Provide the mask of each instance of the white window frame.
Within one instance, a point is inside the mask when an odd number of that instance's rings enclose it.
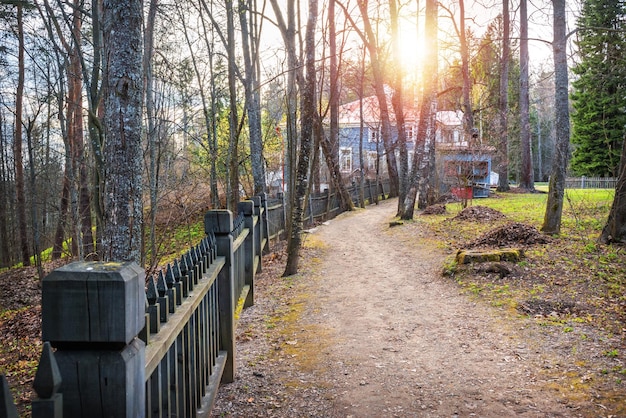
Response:
[[[373,143],[379,142],[381,138],[381,131],[380,127],[369,127],[368,130],[368,142]]]
[[[350,147],[340,147],[339,152],[339,156],[340,172],[352,172],[352,159],[353,161],[352,148]]]
[[[367,154],[367,167],[368,171],[370,171],[375,172],[376,168],[376,162],[378,158],[378,154],[377,151],[368,151]]]

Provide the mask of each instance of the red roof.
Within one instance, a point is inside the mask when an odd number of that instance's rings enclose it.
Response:
[[[339,109],[339,124],[344,126],[349,125],[356,126],[360,124],[360,101],[358,100],[341,105]],[[380,110],[378,100],[376,96],[363,97],[363,120],[365,125],[374,126],[380,124]],[[458,126],[462,125],[462,111],[439,111],[437,114],[437,121],[443,125],[452,126]],[[404,110],[406,123],[414,123],[417,119],[417,110],[414,106],[409,107],[405,106]],[[388,105],[389,114],[392,125],[395,121],[395,115],[390,99]]]

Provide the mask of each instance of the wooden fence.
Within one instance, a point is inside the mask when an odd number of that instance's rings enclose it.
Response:
[[[32,417],[135,417],[205,417],[210,414],[220,383],[233,382],[236,369],[236,321],[240,310],[254,304],[254,281],[256,273],[262,270],[262,254],[269,252],[269,239],[282,236],[286,227],[284,198],[270,199],[263,195],[239,203],[237,218],[228,210],[211,210],[206,213],[204,221],[206,237],[153,277],[146,278],[145,271],[132,262],[74,262],[56,270],[42,280],[42,337],[45,343],[33,386],[38,397],[32,403]],[[306,219],[309,224],[336,216],[339,211],[338,197],[332,192],[310,197]],[[18,418],[5,377],[0,374],[0,417]],[[371,202],[388,194],[388,183],[368,184],[365,188],[365,200]],[[359,190],[354,186],[348,190],[357,203]]]
[[[601,177],[584,177],[570,177],[566,178],[565,184],[565,188],[586,189],[615,189],[617,182],[617,178]]]
[[[32,402],[32,417],[184,417],[209,416],[220,382],[233,382],[236,370],[235,351],[235,328],[239,310],[252,305],[255,274],[262,269],[261,256],[268,244],[266,198],[256,197],[239,204],[237,218],[228,210],[208,211],[204,218],[206,237],[154,277],[145,278],[145,272],[134,263],[75,262],[54,271],[42,281],[42,338],[46,341],[34,383],[38,398]],[[0,416],[17,417],[5,377],[0,377]]]

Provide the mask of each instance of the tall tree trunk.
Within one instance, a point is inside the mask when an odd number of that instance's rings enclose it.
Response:
[[[459,20],[459,36],[462,67],[462,71],[463,85],[462,89],[463,103],[463,113],[464,130],[468,144],[471,146],[476,146],[473,142],[474,128],[474,122],[473,107],[471,101],[471,88],[472,90],[469,67],[469,51],[465,21],[465,0],[459,0],[459,11],[460,15]]]
[[[310,155],[312,146],[314,125],[316,117],[316,81],[315,58],[315,33],[318,11],[318,0],[309,0],[309,15],[307,23],[305,40],[306,68],[305,88],[301,95],[302,105],[301,134],[301,143],[296,176],[296,194],[294,203],[293,217],[288,244],[286,265],[283,276],[289,276],[297,273],[301,243],[301,235],[303,227],[304,198],[307,192],[308,185],[307,178],[309,170]]]
[[[503,8],[502,17],[503,21],[502,46],[500,72],[499,99],[498,107],[499,111],[499,140],[497,149],[498,159],[497,172],[499,176],[498,182],[497,191],[504,192],[510,190],[509,182],[508,178],[509,174],[508,163],[508,115],[509,109],[508,94],[509,74],[510,52],[510,23],[509,0],[502,0],[503,4]]]
[[[4,136],[5,123],[2,112],[0,112],[0,219],[5,220],[4,222],[0,222],[0,268],[6,267],[11,265],[11,255],[9,247],[9,236],[7,226],[9,199],[9,192],[7,187],[8,181],[8,168],[5,162],[5,156],[8,155],[5,145],[5,134]]]
[[[57,260],[62,257],[64,241],[65,241],[65,234],[70,200],[69,196],[70,190],[70,181],[71,159],[66,157],[66,162],[62,185],[62,193],[60,201],[59,213],[59,217],[55,232],[51,257],[53,260]]]
[[[436,124],[437,104],[438,70],[438,3],[434,0],[427,0],[425,14],[425,28],[426,36],[430,43],[428,48],[429,54],[424,70],[428,77],[425,84],[429,86],[424,95],[423,105],[420,111],[420,117],[421,122],[417,132],[423,132],[423,142],[424,149],[418,172],[419,181],[418,204],[418,209],[424,209],[430,204],[434,203],[435,181],[436,176],[435,169],[435,142]]]
[[[105,180],[105,210],[104,261],[133,261],[141,263],[143,209],[142,200],[142,175],[143,163],[141,130],[143,97],[142,93],[143,79],[142,63],[143,49],[142,27],[143,13],[141,0],[105,0],[103,6],[103,26],[105,55],[104,86],[105,90],[104,113],[104,121],[106,137],[105,150],[106,165]]]
[[[258,43],[258,35],[255,31],[254,25],[249,31],[248,18],[249,15],[252,22],[253,12],[250,7],[250,0],[239,0],[239,16],[240,22],[245,73],[244,88],[246,99],[246,109],[248,118],[251,164],[254,183],[254,194],[257,195],[267,190],[265,168],[263,153],[261,115],[260,92],[260,84],[257,78],[257,71],[259,56],[255,53],[256,49],[254,46]]]
[[[218,148],[217,145],[217,104],[218,98],[216,82],[216,73],[214,70],[214,46],[213,39],[206,30],[206,26],[202,13],[201,20],[204,33],[204,38],[209,54],[208,58],[209,62],[210,82],[210,97],[208,101],[205,92],[203,77],[200,72],[197,61],[196,56],[193,51],[193,44],[189,37],[184,14],[181,8],[177,6],[177,10],[182,24],[185,38],[189,49],[196,78],[200,87],[199,93],[202,103],[209,146],[209,151],[211,162],[210,173],[211,203],[214,208],[220,207],[220,202],[217,171]],[[209,16],[213,22],[212,9],[207,5],[206,1],[202,0],[201,3],[202,8]]]
[[[155,111],[153,70],[152,61],[154,50],[154,30],[157,8],[157,0],[150,0],[148,11],[145,22],[143,66],[144,72],[144,81],[145,103],[147,123],[147,136],[149,160],[148,167],[150,203],[149,218],[149,248],[150,254],[149,265],[156,268],[157,258],[156,231],[156,220],[158,200],[158,152],[157,148],[158,136],[155,120]]]
[[[287,21],[285,21],[279,6],[278,0],[269,0],[276,16],[278,27],[281,33],[287,52],[288,69],[287,78],[287,92],[286,139],[285,137],[287,153],[285,159],[285,163],[283,184],[286,185],[287,219],[287,235],[291,236],[292,223],[294,206],[295,172],[297,157],[298,132],[297,125],[297,96],[298,92],[297,83],[297,78],[299,71],[299,60],[296,51],[296,31],[295,0],[287,0]]]
[[[29,157],[29,186],[32,192],[30,210],[31,208],[31,215],[32,229],[34,262],[37,269],[39,280],[43,279],[44,275],[41,257],[41,233],[37,205],[33,196],[37,188],[36,176],[35,157],[33,131],[35,124],[36,117],[34,118],[29,118],[27,124],[27,133],[26,131],[28,153]]]
[[[374,81],[374,88],[379,104],[381,123],[381,135],[385,151],[387,165],[390,184],[390,191],[389,196],[394,197],[398,196],[399,190],[399,178],[395,153],[395,146],[392,139],[391,124],[385,89],[385,81],[378,50],[377,42],[368,13],[368,0],[359,0],[358,4],[363,20],[363,24],[366,36],[362,38],[365,44],[368,49],[370,56]]]
[[[531,153],[530,122],[529,109],[529,67],[528,34],[527,0],[521,0],[520,5],[520,97],[519,101],[520,111],[520,141],[522,159],[521,164],[520,188],[533,191],[534,189],[533,167]]]
[[[607,244],[613,242],[622,244],[626,243],[626,137],[623,142],[618,179],[613,202],[609,214],[607,221],[599,238],[599,242]]]
[[[402,60],[402,53],[400,49],[400,37],[398,21],[398,5],[396,0],[389,0],[391,34],[394,60],[396,64],[394,69],[393,84],[393,93],[391,99],[392,106],[395,114],[397,133],[397,148],[399,152],[398,195],[399,197],[398,202],[397,215],[402,216],[404,207],[403,203],[406,198],[408,190],[409,179],[408,158],[407,142],[405,124],[403,99],[403,91],[404,73],[401,62]]]
[[[23,99],[25,79],[25,60],[24,53],[25,49],[23,21],[23,6],[18,3],[17,10],[18,52],[18,81],[16,94],[14,150],[15,182],[20,243],[21,255],[23,266],[30,266],[30,254],[28,242],[26,216],[25,187],[23,157],[22,151],[23,103]]]
[[[365,75],[365,50],[363,49],[360,58],[360,66],[358,87],[359,109],[359,148],[361,155],[360,163],[361,167],[361,181],[363,182],[364,177],[363,173],[364,169],[363,155],[364,141],[364,108],[363,103]],[[372,197],[374,202],[378,205],[379,164],[380,160],[379,149],[379,143],[376,143],[375,179],[375,190]],[[363,189],[364,185],[362,183],[362,194],[365,194]],[[364,197],[361,203],[364,208]],[[372,194],[370,187],[370,195]]]
[[[227,40],[228,46],[227,50],[228,68],[229,106],[230,106],[229,117],[229,136],[228,159],[228,170],[229,174],[228,179],[227,208],[235,212],[239,201],[239,166],[238,143],[239,138],[238,131],[238,115],[237,102],[236,79],[236,57],[235,38],[233,0],[226,0],[227,24]]]
[[[330,90],[329,95],[329,110],[330,114],[329,127],[329,146],[330,152],[338,157],[339,153],[339,110],[340,102],[339,79],[339,72],[337,44],[336,21],[336,0],[329,0],[328,12],[329,30],[329,86]]]
[[[83,101],[82,90],[83,79],[80,52],[80,46],[77,42],[82,37],[82,18],[79,0],[74,0],[74,6],[72,18],[72,32],[73,46],[69,52],[68,95],[68,114],[72,117],[68,121],[71,126],[71,135],[68,139],[72,150],[72,162],[74,178],[76,186],[70,190],[76,194],[75,206],[71,212],[76,215],[74,220],[76,227],[74,234],[76,240],[75,245],[79,259],[87,258],[92,260],[95,256],[94,241],[92,232],[91,203],[91,197],[89,187],[88,167],[85,161],[83,119],[82,105]]]
[[[328,138],[321,131],[320,142],[330,174],[332,186],[339,194],[342,208],[346,210],[354,210],[354,205],[350,195],[347,191],[343,181],[339,164],[339,100],[340,94],[338,86],[339,80],[338,54],[336,40],[335,5],[337,0],[330,0],[328,12],[329,26],[329,60],[330,68],[329,73],[330,81],[329,105],[330,117]]]
[[[567,39],[566,32],[566,23],[565,0],[553,0],[554,15],[553,20],[554,33],[553,40],[553,52],[555,71],[555,124],[556,138],[555,151],[549,185],[548,197],[542,230],[546,234],[559,234],[560,230],[565,186],[565,179],[569,157],[570,128],[568,90],[568,73],[566,43]]]
[[[435,129],[437,106],[436,100],[438,77],[438,66],[437,62],[438,50],[438,43],[437,39],[438,25],[437,17],[438,9],[436,0],[427,0],[425,8],[425,32],[427,43],[424,70],[422,74],[423,86],[419,121],[415,151],[410,178],[410,184],[407,195],[404,201],[404,210],[401,218],[407,220],[413,218],[416,198],[418,202],[418,208],[422,209],[426,208],[432,199],[432,188],[434,188],[435,168]]]
[[[92,38],[93,60],[91,71],[91,75],[88,79],[88,92],[87,96],[89,108],[88,123],[88,128],[92,152],[95,163],[92,181],[93,185],[92,198],[92,206],[94,211],[96,227],[96,251],[99,259],[102,252],[102,238],[104,231],[104,156],[103,152],[104,144],[104,128],[101,121],[102,107],[102,101],[101,70],[103,49],[101,21],[101,0],[92,0],[91,5]]]

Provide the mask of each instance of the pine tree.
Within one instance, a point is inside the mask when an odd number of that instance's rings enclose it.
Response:
[[[571,70],[578,77],[573,83],[572,102],[575,110],[572,115],[573,130],[572,139],[575,148],[570,167],[576,174],[594,176],[616,176],[620,159],[621,147],[625,132],[626,114],[623,110],[626,105],[626,96],[622,93],[626,83],[626,57],[623,52],[626,47],[626,6],[622,0],[584,0],[577,46],[582,61]]]

